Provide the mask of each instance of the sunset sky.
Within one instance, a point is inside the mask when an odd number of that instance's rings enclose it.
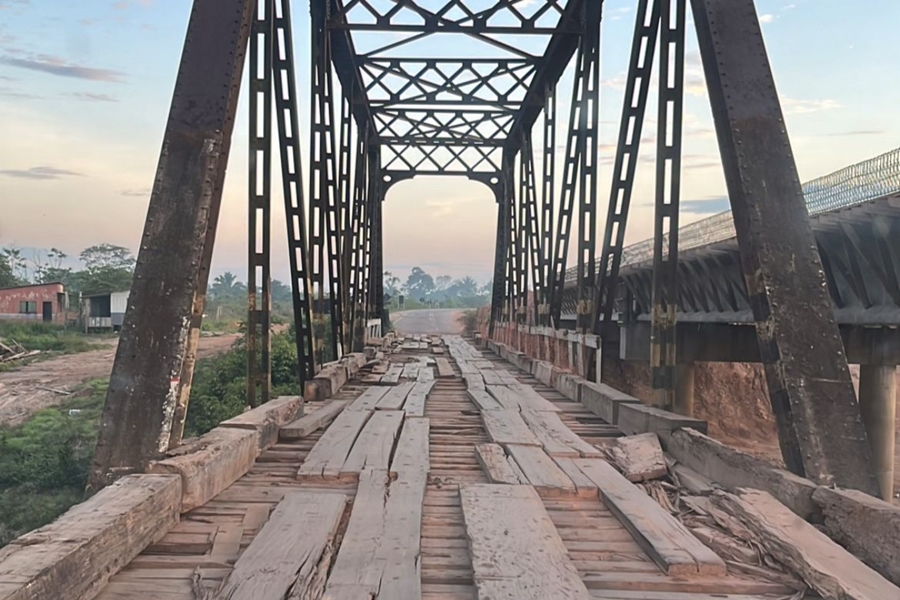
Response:
[[[136,249],[142,229],[190,8],[190,0],[0,0],[0,245],[27,249],[57,247],[71,254],[101,241]],[[757,0],[757,4],[802,181],[811,179],[900,146],[900,57],[895,44],[900,5],[896,0]],[[482,283],[491,276],[496,209],[489,189],[460,178],[422,178],[397,184],[387,196],[385,207],[385,268],[404,276],[412,266],[421,266],[434,275],[473,276]],[[725,188],[692,27],[689,31],[682,222],[689,222],[726,209]],[[604,3],[601,198],[608,196],[610,162],[613,156],[636,0],[608,0]],[[246,98],[242,95],[214,262],[214,274],[230,270],[244,278],[246,249]],[[653,168],[647,163],[640,168],[628,238],[638,242],[652,233]],[[293,1],[302,120],[309,102],[308,11],[303,0]],[[287,279],[287,255],[281,211],[276,209],[275,277]],[[571,91],[571,73],[560,82],[560,105],[567,107]],[[644,132],[651,141],[655,123],[651,120]],[[643,148],[652,154],[652,142]]]

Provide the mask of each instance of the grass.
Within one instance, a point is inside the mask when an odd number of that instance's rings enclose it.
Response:
[[[78,331],[70,329],[65,329],[57,325],[40,322],[27,323],[5,322],[0,322],[0,340],[9,345],[14,340],[20,344],[27,350],[39,350],[43,352],[51,352],[68,354],[92,350],[95,346],[91,338]]]
[[[0,548],[21,534],[50,522],[83,498],[87,474],[96,441],[98,424],[107,388],[107,381],[98,380],[90,383],[73,397],[58,406],[39,411],[24,423],[16,427],[0,427]]]

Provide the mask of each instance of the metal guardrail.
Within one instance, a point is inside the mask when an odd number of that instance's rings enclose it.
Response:
[[[884,154],[810,181],[802,186],[809,214],[814,215],[847,208],[900,192],[900,147]],[[727,211],[679,228],[679,252],[723,241],[736,236],[731,211]],[[652,260],[653,254],[653,238],[623,248],[622,266]],[[578,276],[574,267],[566,270],[566,281],[573,280]]]

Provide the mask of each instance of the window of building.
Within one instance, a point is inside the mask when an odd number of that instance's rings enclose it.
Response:
[[[29,301],[20,301],[20,308],[19,312],[22,314],[37,314],[37,302]]]

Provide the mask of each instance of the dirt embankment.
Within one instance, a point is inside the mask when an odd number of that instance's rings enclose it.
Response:
[[[61,356],[28,364],[17,370],[0,373],[0,425],[17,425],[39,410],[59,404],[69,397],[68,393],[88,381],[109,376],[116,352],[117,340],[104,340],[96,350]],[[197,356],[202,358],[215,355],[228,350],[240,334],[228,334],[201,338]]]
[[[695,416],[708,421],[710,435],[723,442],[776,464],[783,465],[777,437],[777,431],[768,396],[764,372],[761,365],[742,363],[698,363],[695,372]],[[614,361],[604,361],[604,381],[647,402],[652,398],[649,384],[649,367],[641,363]],[[895,490],[900,491],[900,371],[898,371],[897,443],[896,448]],[[854,384],[858,389],[858,367],[850,366]]]

